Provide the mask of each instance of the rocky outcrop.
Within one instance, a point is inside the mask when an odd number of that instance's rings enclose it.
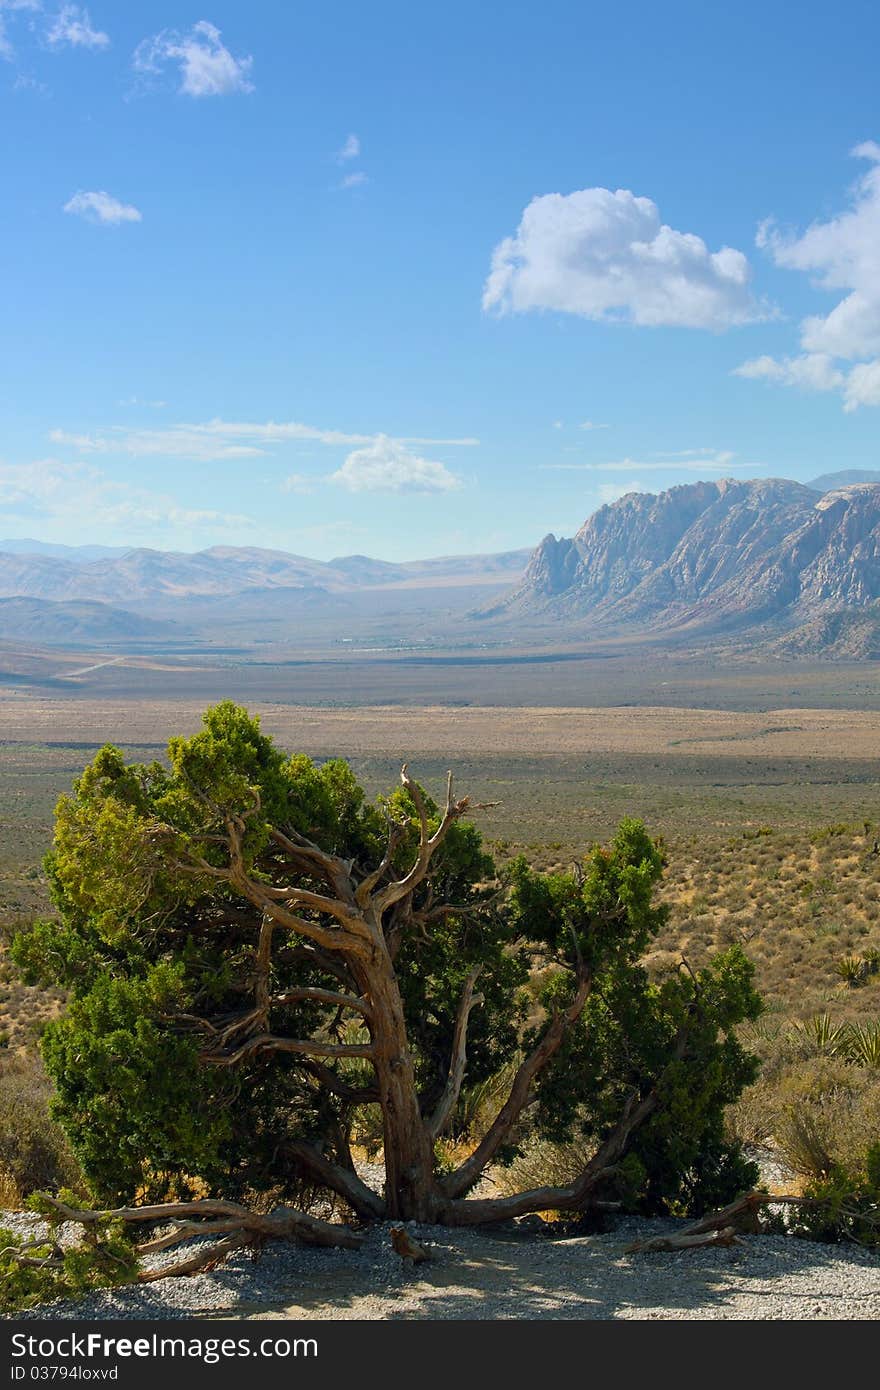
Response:
[[[507,599],[506,610],[592,621],[604,627],[683,627],[720,630],[773,621],[801,622],[824,611],[865,607],[880,599],[880,487],[863,483],[817,496],[816,490],[790,480],[723,480],[678,486],[658,495],[632,493],[594,513],[570,541],[547,536],[536,551],[519,588]]]

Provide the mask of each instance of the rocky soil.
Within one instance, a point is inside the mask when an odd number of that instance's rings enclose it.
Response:
[[[414,1237],[430,1249],[431,1261],[414,1266],[403,1263],[392,1249],[388,1225],[372,1227],[359,1251],[309,1249],[285,1245],[269,1246],[258,1259],[241,1253],[210,1273],[95,1293],[80,1301],[41,1306],[25,1316],[42,1320],[212,1317],[243,1319],[746,1319],[843,1320],[880,1318],[880,1259],[857,1247],[821,1245],[776,1235],[746,1235],[735,1246],[674,1253],[627,1253],[627,1245],[682,1223],[624,1219],[606,1233],[557,1240],[524,1227],[492,1232],[409,1227]],[[0,1218],[5,1225],[31,1230],[36,1219],[19,1213]],[[172,1251],[154,1259],[172,1262]]]

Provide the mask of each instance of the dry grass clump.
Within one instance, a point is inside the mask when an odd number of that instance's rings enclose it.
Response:
[[[78,1166],[62,1131],[49,1115],[50,1083],[38,1058],[32,1054],[6,1057],[0,1064],[0,1207],[17,1207],[32,1191],[72,1186],[80,1181]]]
[[[580,1174],[589,1155],[584,1150],[584,1146],[575,1142],[556,1144],[543,1140],[536,1140],[529,1143],[509,1167],[494,1169],[492,1175],[495,1187],[501,1195],[513,1195],[524,1190],[547,1185],[562,1186],[572,1183]]]
[[[794,1065],[781,1080],[775,1095],[775,1139],[789,1167],[806,1178],[820,1181],[829,1178],[836,1168],[853,1175],[859,1170],[869,1149],[880,1140],[880,1070],[852,1066],[837,1058],[822,1057],[810,1059]]]

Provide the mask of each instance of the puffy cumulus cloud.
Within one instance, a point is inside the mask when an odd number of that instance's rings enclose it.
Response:
[[[59,12],[50,22],[47,34],[48,43],[54,47],[66,46],[99,49],[108,47],[110,43],[109,36],[104,32],[94,28],[87,10],[75,4],[64,4]]]
[[[78,191],[64,206],[63,211],[69,214],[77,215],[95,223],[105,225],[117,225],[128,222],[142,222],[142,214],[134,205],[124,203],[105,191]]]
[[[330,480],[354,492],[379,491],[398,493],[435,493],[452,491],[461,486],[461,480],[441,463],[425,459],[414,454],[399,441],[380,434],[369,446],[356,450],[349,454],[341,468],[329,476]]]
[[[222,42],[220,30],[207,20],[196,22],[189,34],[166,30],[142,41],[135,51],[132,62],[136,71],[145,74],[159,74],[170,65],[178,67],[180,79],[179,92],[197,98],[251,92],[255,89],[250,79],[253,62],[252,56],[235,57]]]
[[[764,356],[737,367],[736,374],[816,391],[841,391],[846,412],[864,405],[880,405],[877,383],[880,372],[880,143],[868,140],[856,146],[850,153],[870,165],[853,187],[849,208],[826,221],[817,221],[799,236],[785,233],[771,219],[761,224],[756,240],[779,267],[804,273],[820,288],[834,294],[837,301],[828,313],[807,316],[800,325],[801,355],[777,359]]]
[[[551,309],[596,320],[620,320],[648,326],[666,325],[717,330],[766,318],[766,312],[755,300],[750,287],[750,268],[744,253],[726,246],[712,253],[698,235],[677,231],[662,223],[655,202],[627,191],[594,187],[564,195],[552,193],[534,198],[525,210],[515,236],[503,239],[495,248],[483,296],[483,308],[501,313]]]
[[[849,372],[845,389],[845,410],[851,412],[861,405],[872,406],[880,406],[880,358],[869,362],[857,365]]]

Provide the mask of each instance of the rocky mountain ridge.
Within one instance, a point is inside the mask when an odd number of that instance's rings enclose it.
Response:
[[[601,629],[622,628],[729,630],[771,622],[795,626],[836,610],[865,609],[880,599],[880,486],[862,482],[820,494],[810,486],[783,479],[721,480],[680,485],[658,494],[631,493],[595,512],[570,540],[547,536],[535,551],[519,587],[495,610],[588,621]]]

